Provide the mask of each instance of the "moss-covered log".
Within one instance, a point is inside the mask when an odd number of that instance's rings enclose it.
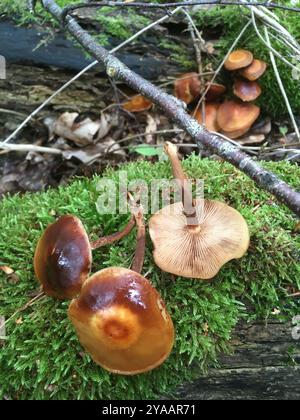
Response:
[[[228,262],[212,282],[177,278],[162,272],[153,264],[151,243],[148,238],[144,271],[161,293],[176,327],[176,344],[167,362],[151,373],[130,378],[112,375],[95,365],[81,347],[67,316],[68,302],[59,302],[46,297],[12,318],[6,329],[7,338],[1,342],[0,361],[0,398],[120,399],[158,398],[176,391],[180,384],[197,378],[219,361],[223,367],[214,371],[180,393],[183,398],[225,396],[257,395],[262,388],[262,396],[267,397],[268,380],[274,384],[272,397],[281,390],[284,397],[294,396],[296,391],[280,388],[277,378],[281,373],[288,374],[297,389],[297,369],[288,367],[289,363],[299,361],[299,341],[291,339],[291,324],[293,317],[299,314],[299,298],[288,297],[300,289],[300,237],[295,231],[296,221],[291,212],[274,202],[248,178],[228,164],[206,159],[200,159],[193,155],[183,163],[188,175],[205,181],[205,194],[207,198],[223,201],[240,211],[249,225],[251,240],[249,251],[242,259]],[[129,217],[121,214],[99,215],[95,204],[99,198],[98,183],[102,178],[97,176],[92,179],[75,179],[68,185],[42,193],[8,197],[0,201],[0,266],[5,265],[15,270],[14,276],[7,276],[0,269],[0,315],[8,317],[37,293],[38,283],[34,277],[32,261],[35,247],[43,229],[59,215],[73,213],[82,219],[91,239],[114,232],[124,226]],[[104,175],[115,183],[118,192],[120,176],[123,181],[125,170],[129,182],[139,178],[149,184],[155,178],[171,179],[171,166],[164,161],[156,164],[140,161],[120,167],[120,171],[107,170]],[[93,271],[112,266],[130,267],[135,245],[134,231],[128,237],[114,246],[103,248],[94,254]],[[299,183],[298,166],[283,162],[265,164],[295,188]],[[250,325],[260,320],[269,320],[271,327]],[[233,356],[220,356],[231,351],[233,345],[235,352]],[[238,321],[249,322],[249,325],[237,326]],[[203,394],[206,386],[211,393]],[[282,378],[284,385],[289,378]],[[244,383],[249,378],[249,387]]]

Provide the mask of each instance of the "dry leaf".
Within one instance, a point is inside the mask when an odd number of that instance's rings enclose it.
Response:
[[[272,312],[270,312],[274,315],[279,315],[281,312],[278,308],[274,308]]]
[[[141,95],[135,95],[128,101],[122,104],[122,108],[128,111],[133,113],[140,112],[148,110],[153,106],[152,102],[143,96]]]
[[[85,164],[90,164],[105,154],[109,147],[109,151],[115,151],[115,153],[125,156],[125,152],[122,150],[118,150],[118,146],[114,140],[110,139],[102,143],[99,143],[79,149],[70,150],[63,152],[63,156],[67,159],[75,158],[79,160]]]
[[[23,323],[23,320],[21,316],[20,318],[19,318],[14,322],[18,325],[19,325]]]
[[[14,273],[14,271],[11,267],[7,266],[0,266],[0,270],[2,270],[6,275],[10,275]]]
[[[100,119],[101,120],[93,121],[89,118],[86,118],[80,122],[76,122],[76,118],[77,118],[79,114],[75,112],[71,113],[65,112],[57,119],[54,125],[54,132],[55,134],[64,138],[75,142],[79,146],[84,146],[96,143],[100,139],[107,135],[111,127],[109,123],[109,117],[102,113]]]
[[[258,134],[256,135],[250,135],[237,139],[238,143],[242,145],[253,144],[258,144],[262,143],[265,139],[265,135],[263,134]]]
[[[150,144],[154,142],[153,133],[157,131],[157,123],[155,119],[149,114],[147,114],[147,124],[145,129],[146,137],[146,143]]]

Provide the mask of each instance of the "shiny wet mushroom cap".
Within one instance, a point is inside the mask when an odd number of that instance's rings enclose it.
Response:
[[[34,267],[36,276],[42,285],[44,291],[47,295],[61,299],[66,298],[71,298],[79,293],[83,283],[86,279],[90,272],[92,261],[92,254],[89,239],[82,223],[77,217],[71,215],[67,215],[61,217],[47,228],[39,241],[35,252],[34,261]]]
[[[248,131],[248,130],[256,120],[260,113],[260,108],[254,104],[244,103],[236,101],[227,101],[220,105],[218,110],[217,121],[219,126],[223,131],[227,133],[236,132],[240,132],[244,130]]]
[[[194,72],[186,73],[180,76],[175,82],[175,96],[187,104],[191,103],[196,97],[200,95],[201,85],[198,74]]]
[[[172,349],[174,341],[174,329],[172,321],[159,294],[149,281],[137,272],[124,268],[112,267],[100,271],[92,276],[84,285],[79,297],[71,302],[69,309],[69,316],[76,329],[81,344],[90,354],[94,361],[105,369],[115,373],[126,375],[133,375],[151,370],[160,365],[169,355]]]
[[[234,83],[233,90],[234,94],[242,100],[246,102],[254,101],[256,99],[261,95],[261,88],[259,84],[255,81],[246,81],[241,79],[237,79]]]
[[[92,263],[92,250],[111,244],[121,239],[129,233],[135,224],[135,220],[133,215],[123,230],[101,238],[91,243],[80,219],[72,215],[66,215],[61,217],[55,222],[47,227],[40,239],[37,245],[34,257],[34,268],[36,276],[43,288],[44,293],[52,297],[60,299],[70,299],[78,295],[84,282],[89,276]]]
[[[220,98],[226,92],[226,88],[224,85],[216,83],[211,83],[213,84],[206,84],[206,89],[209,85],[209,89],[207,92],[205,96],[206,101],[211,102],[212,102]]]
[[[225,68],[230,71],[237,70],[248,66],[252,63],[253,59],[253,54],[249,51],[243,49],[239,49],[232,52],[227,59],[224,64]]]
[[[107,370],[116,373],[126,375],[133,375],[151,370],[162,364],[171,352],[174,342],[174,326],[163,301],[159,294],[149,281],[140,274],[143,266],[146,238],[146,232],[142,209],[136,206],[137,241],[135,255],[131,270],[125,268],[113,267],[102,270],[90,277],[83,286],[79,297],[71,302],[69,309],[69,316],[77,332],[81,344],[92,357],[95,362]]]
[[[267,65],[264,61],[256,59],[254,59],[252,63],[248,66],[240,71],[239,74],[245,78],[250,81],[254,81],[261,77],[265,72],[267,67]]]
[[[216,103],[205,103],[205,108],[204,106],[205,112],[205,119],[204,117],[206,127],[209,131],[213,131],[217,132],[219,129],[219,127],[217,123],[217,114],[220,104]],[[201,124],[203,124],[202,109],[201,105],[195,115],[196,120]]]

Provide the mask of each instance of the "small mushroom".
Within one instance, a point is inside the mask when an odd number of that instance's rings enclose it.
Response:
[[[217,100],[218,99],[226,92],[226,88],[225,86],[221,84],[214,83],[212,84],[206,84],[206,89],[209,85],[209,89],[207,92],[205,96],[205,98],[208,102],[212,102]]]
[[[261,88],[259,84],[255,81],[246,81],[241,79],[237,79],[234,83],[233,90],[234,94],[242,100],[246,102],[254,101],[256,99],[261,95]]]
[[[219,126],[228,137],[235,138],[239,137],[247,132],[258,117],[260,113],[260,108],[253,104],[247,104],[235,101],[226,101],[219,106],[217,117],[217,122]]]
[[[122,108],[132,113],[136,113],[148,110],[153,106],[153,103],[142,95],[139,94],[134,96],[127,101],[122,104]]]
[[[182,190],[182,202],[178,202],[164,208],[151,217],[149,224],[149,231],[154,247],[153,255],[156,264],[164,271],[183,277],[205,279],[210,279],[215,276],[223,265],[231,259],[240,258],[245,254],[249,245],[249,233],[247,224],[239,212],[225,204],[217,201],[202,199],[193,200],[191,192],[187,186],[187,179],[182,169],[177,153],[177,147],[171,143],[165,142],[165,150],[171,162],[174,176]]]
[[[141,210],[140,208],[136,214],[136,221],[138,229],[136,251],[132,269],[116,267],[107,268],[98,272],[89,278],[85,283],[78,298],[73,300],[69,307],[69,317],[75,328],[82,345],[91,356],[95,362],[107,370],[118,374],[131,375],[149,371],[160,365],[169,355],[172,349],[174,341],[174,327],[161,296],[148,280],[140,274],[143,264],[145,248],[145,227]]]
[[[249,51],[241,49],[232,52],[227,59],[224,64],[225,68],[230,71],[232,71],[247,67],[248,66],[252,63],[253,59],[253,54]]]
[[[60,299],[71,299],[79,293],[84,282],[87,278],[90,272],[92,263],[92,250],[114,242],[122,238],[130,232],[135,223],[134,217],[131,217],[130,221],[123,230],[112,235],[101,238],[94,242],[90,243],[88,236],[82,223],[78,218],[72,215],[66,215],[61,217],[55,222],[47,227],[37,245],[34,257],[34,268],[36,276],[43,288],[44,293],[50,296]]]
[[[252,63],[247,67],[243,69],[238,73],[245,78],[250,81],[254,81],[261,77],[265,72],[267,67],[267,65],[264,61],[256,59],[254,59]]]
[[[220,104],[216,103],[206,103],[205,106],[205,119],[204,117],[205,122],[204,124],[209,131],[213,131],[217,132],[219,131],[219,127],[217,123],[217,114]],[[203,124],[202,110],[200,106],[195,115],[196,120],[201,124]]]
[[[183,101],[187,104],[191,103],[195,99],[200,95],[201,85],[198,74],[194,72],[186,73],[180,76],[175,82],[175,96],[179,99]]]

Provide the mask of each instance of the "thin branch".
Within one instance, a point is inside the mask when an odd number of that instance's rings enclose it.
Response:
[[[270,45],[269,45],[261,34],[256,23],[255,18],[254,20],[252,19],[253,26],[258,36],[265,46],[276,56],[287,65],[298,72],[300,72],[299,68],[291,63],[284,57],[275,49]]]
[[[291,106],[284,87],[277,67],[275,58],[273,52],[270,50],[269,52],[270,58],[273,68],[278,84],[286,105],[288,111],[297,137],[300,142],[300,134],[299,129],[294,116]],[[265,25],[264,30],[267,44],[271,47],[271,44],[267,27]],[[255,20],[255,18],[253,15],[253,19]]]
[[[59,149],[55,148],[37,146],[33,145],[25,144],[9,144],[4,142],[0,142],[0,149],[11,152],[11,151],[22,152],[30,152],[45,153],[57,155],[63,155],[63,151]]]
[[[78,9],[85,8],[96,8],[105,7],[130,8],[155,9],[159,9],[168,10],[168,9],[180,6],[185,7],[191,7],[199,5],[211,5],[228,6],[232,6],[255,7],[262,6],[269,9],[277,9],[286,10],[292,12],[300,12],[300,8],[296,7],[282,5],[275,3],[263,2],[235,1],[227,1],[223,4],[222,0],[199,0],[197,1],[193,1],[173,2],[161,4],[153,3],[134,2],[114,1],[104,1],[96,2],[80,3],[73,5],[66,6],[63,10],[60,19],[65,20],[67,15],[73,12]]]
[[[66,27],[71,35],[92,55],[100,62],[104,64],[108,76],[122,81],[136,91],[145,96],[163,110],[164,114],[176,123],[197,143],[199,147],[205,146],[211,151],[230,163],[239,169],[252,179],[261,188],[275,195],[278,200],[286,204],[296,215],[300,216],[300,194],[294,190],[287,184],[272,173],[263,168],[246,154],[230,143],[223,140],[220,136],[210,133],[185,111],[185,105],[173,96],[168,94],[140,76],[132,71],[118,59],[101,46],[78,24],[74,18],[66,17]],[[60,20],[62,15],[62,9],[56,4],[54,0],[42,0],[44,8],[53,16]]]

